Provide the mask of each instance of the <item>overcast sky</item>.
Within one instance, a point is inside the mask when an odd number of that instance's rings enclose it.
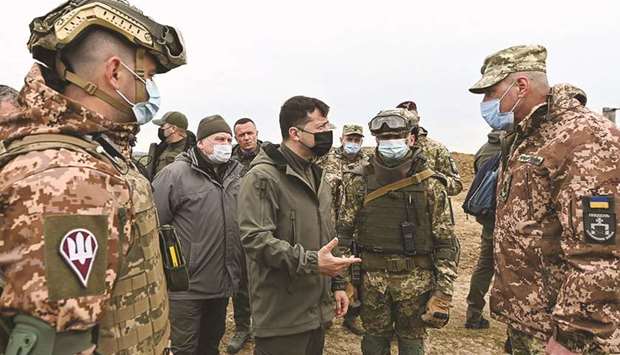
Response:
[[[158,21],[180,28],[185,38],[188,52],[188,64],[155,79],[162,93],[163,105],[158,116],[170,110],[186,112],[193,132],[201,118],[218,112],[231,124],[240,117],[249,116],[257,122],[260,139],[279,142],[278,112],[281,105],[289,97],[300,94],[320,98],[331,106],[330,119],[340,130],[343,124],[355,122],[364,125],[380,110],[392,107],[406,99],[413,99],[418,105],[423,126],[429,130],[431,137],[445,143],[450,150],[473,153],[485,140],[488,127],[479,114],[480,96],[471,94],[466,89],[480,77],[479,71],[485,55],[512,45],[538,43],[545,45],[549,52],[547,67],[551,83],[569,82],[584,89],[588,95],[588,106],[597,111],[605,106],[620,107],[620,1],[483,1],[333,1],[325,0],[305,1],[161,1],[133,0],[133,4]],[[51,0],[14,2],[0,14],[3,29],[0,33],[2,48],[0,82],[20,88],[32,61],[25,45],[28,37],[28,25],[33,17],[42,15],[60,2]],[[138,149],[144,151],[156,137],[156,126],[147,123],[139,135]],[[367,134],[367,143],[374,139]]]

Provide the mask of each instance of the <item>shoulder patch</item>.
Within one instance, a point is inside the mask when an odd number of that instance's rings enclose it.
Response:
[[[615,202],[613,196],[600,195],[596,196],[584,197],[582,201],[583,211],[583,222],[585,243],[607,244],[614,244],[616,237],[616,217],[614,207]]]
[[[105,291],[105,277],[107,267],[108,215],[52,215],[44,217],[45,268],[50,300],[56,300],[101,294]]]

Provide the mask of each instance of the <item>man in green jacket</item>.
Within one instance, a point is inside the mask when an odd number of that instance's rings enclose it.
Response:
[[[287,355],[309,355],[322,354],[325,334],[323,325],[333,318],[335,301],[335,316],[342,316],[346,313],[349,301],[344,291],[346,284],[340,274],[352,264],[362,260],[354,257],[345,258],[333,256],[331,252],[338,243],[331,215],[331,193],[322,170],[312,161],[328,152],[332,144],[332,126],[327,118],[329,107],[319,99],[297,96],[286,101],[280,110],[280,126],[283,139],[282,145],[266,144],[252,163],[249,171],[243,179],[239,199],[239,220],[243,247],[247,256],[250,299],[252,312],[256,354]]]

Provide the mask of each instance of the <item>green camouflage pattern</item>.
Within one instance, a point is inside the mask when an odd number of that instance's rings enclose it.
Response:
[[[456,162],[452,157],[448,149],[442,144],[428,137],[428,132],[423,128],[421,126],[417,139],[413,147],[419,147],[424,155],[427,159],[427,163],[430,169],[442,175],[446,181],[446,190],[449,196],[454,196],[460,193],[463,189],[462,180],[460,176],[458,166]]]
[[[513,328],[509,328],[508,333],[512,348],[512,355],[545,355],[546,353],[545,349],[546,343],[542,340],[531,336],[527,334],[517,330]]]
[[[343,126],[343,136],[353,135],[357,135],[364,136],[363,131],[363,127],[360,125],[352,124],[348,124]]]
[[[155,175],[165,168],[165,167],[173,162],[179,154],[183,153],[187,144],[187,136],[178,142],[168,144],[164,150],[157,159],[155,170]]]
[[[317,163],[324,171],[326,179],[331,188],[332,194],[332,219],[338,233],[340,231],[339,224],[339,220],[351,220],[350,211],[345,207],[351,205],[348,201],[354,198],[353,196],[348,196],[343,185],[343,174],[347,171],[353,170],[368,163],[369,157],[368,153],[362,149],[354,158],[350,159],[345,155],[342,146],[331,150],[328,154],[318,160]],[[351,238],[350,232],[346,237]]]
[[[419,318],[424,311],[429,292],[437,290],[451,296],[454,290],[453,284],[457,276],[457,260],[451,260],[444,255],[438,254],[433,260],[433,269],[428,271],[415,266],[410,272],[396,273],[384,271],[365,271],[362,292],[362,317],[364,325],[371,335],[383,336],[388,330],[388,322],[394,331],[410,338],[425,337],[425,326]],[[427,180],[428,184],[427,192],[433,237],[436,245],[458,245],[454,231],[449,200],[444,184],[439,179],[431,177]],[[357,236],[358,218],[367,190],[364,168],[344,171],[342,184],[346,198],[343,204],[343,211],[338,222],[342,230],[350,230],[353,237]],[[398,308],[397,316],[392,312]]]
[[[393,274],[386,272],[380,272],[364,273],[362,289],[362,304],[361,319],[368,334],[376,336],[390,337],[395,334],[401,339],[424,339],[427,335],[426,326],[420,317],[424,312],[433,284],[433,273],[429,270],[415,269],[407,274]]]
[[[546,72],[546,62],[547,52],[544,46],[538,45],[517,45],[501,50],[486,57],[481,70],[482,78],[469,89],[471,93],[482,93],[487,89],[503,80],[511,73],[533,71]]]

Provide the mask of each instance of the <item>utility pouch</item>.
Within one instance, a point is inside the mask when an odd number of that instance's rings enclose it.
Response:
[[[401,237],[403,245],[403,249],[406,255],[416,255],[415,240],[415,225],[409,221],[405,221],[400,224],[401,233]]]
[[[164,270],[169,291],[186,291],[189,287],[189,279],[188,268],[185,261],[176,232],[173,226],[169,225],[162,225],[159,232],[160,242],[160,246],[162,254]]]

